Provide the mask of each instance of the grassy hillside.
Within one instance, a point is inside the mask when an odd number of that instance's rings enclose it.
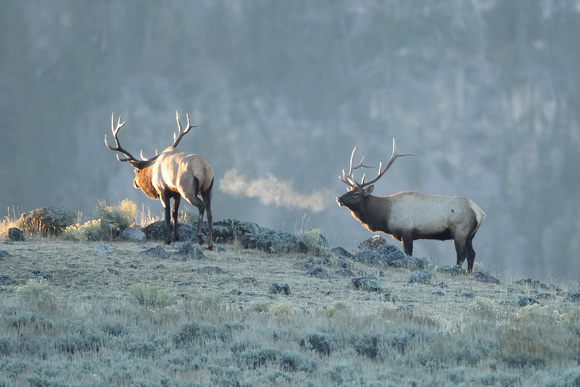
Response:
[[[258,386],[263,385],[468,385],[472,386],[577,385],[580,381],[580,317],[574,291],[530,280],[513,283],[490,284],[476,281],[473,275],[451,275],[429,268],[433,276],[429,283],[410,283],[410,269],[368,266],[327,253],[316,256],[305,254],[270,254],[233,245],[221,245],[214,251],[203,250],[204,258],[195,259],[177,254],[180,243],[165,248],[168,258],[145,254],[156,242],[109,242],[110,252],[101,254],[100,242],[72,242],[53,237],[0,244],[0,249],[8,253],[0,262],[0,385],[141,385],[145,386],[224,385]],[[380,291],[355,290],[349,276],[343,276],[344,265],[357,277],[374,274],[380,281]]]

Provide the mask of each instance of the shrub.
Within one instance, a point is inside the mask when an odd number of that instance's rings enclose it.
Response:
[[[63,239],[67,240],[78,241],[93,241],[105,239],[109,239],[110,235],[110,232],[104,232],[101,221],[102,220],[98,219],[89,221],[82,225],[77,224],[67,227],[62,235]]]
[[[136,212],[136,204],[128,199],[124,199],[116,206],[108,206],[105,201],[99,201],[97,207],[94,211],[93,218],[101,220],[101,227],[109,229],[118,229],[119,232],[126,228],[135,224]]]
[[[25,285],[18,288],[16,292],[19,299],[23,301],[45,310],[54,310],[56,307],[56,303],[51,292],[50,293],[48,282],[45,280],[30,279]]]
[[[176,303],[176,297],[166,289],[154,286],[143,284],[139,284],[130,288],[130,292],[134,297],[138,304],[147,307],[156,307],[161,308],[170,306]]]
[[[331,318],[335,315],[340,312],[347,312],[349,309],[348,304],[344,301],[336,300],[338,301],[333,301],[328,307],[321,312],[322,314],[327,316],[327,317]]]

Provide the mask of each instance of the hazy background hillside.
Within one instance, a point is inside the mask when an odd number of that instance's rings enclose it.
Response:
[[[268,227],[292,231],[304,228],[321,228],[332,244],[351,248],[371,234],[334,202],[347,187],[337,179],[354,146],[371,166],[389,159],[393,136],[401,152],[413,152],[417,157],[399,159],[374,189],[379,196],[406,190],[470,196],[488,215],[474,242],[478,262],[509,275],[579,279],[580,199],[580,1],[572,1],[294,1],[4,1],[0,3],[0,210],[5,214],[58,204],[90,216],[99,198],[114,203],[127,197],[161,214],[161,206],[132,187],[133,168],[117,161],[103,143],[113,111],[128,122],[119,135],[124,146],[136,154],[141,148],[148,157],[170,145],[175,125],[175,109],[198,125],[180,144],[180,149],[205,155],[215,169],[214,220],[229,217],[254,221]],[[428,256],[443,265],[456,262],[452,242],[417,242],[416,256]]]

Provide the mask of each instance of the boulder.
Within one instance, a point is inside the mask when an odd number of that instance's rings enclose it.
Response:
[[[129,227],[120,232],[120,236],[122,239],[135,241],[138,242],[144,241],[146,238],[146,236],[144,232],[136,228],[130,227]]]
[[[40,208],[21,215],[20,222],[20,228],[24,231],[30,233],[39,233],[43,236],[52,235],[59,235],[68,227],[74,224],[77,219],[77,215],[72,211],[63,207],[46,207],[44,208]]]
[[[410,278],[410,283],[421,283],[426,284],[424,283],[429,283],[432,277],[431,273],[427,271],[413,271]]]
[[[8,239],[11,241],[25,241],[24,233],[21,230],[17,228],[9,228],[8,233]]]
[[[350,280],[355,289],[360,290],[374,292],[381,292],[381,283],[379,279],[374,276],[365,276],[367,277],[354,278]]]
[[[166,225],[165,221],[159,221],[152,223],[145,227],[144,232],[147,240],[155,240],[164,241],[166,236]],[[191,241],[195,239],[197,242],[196,231],[191,225],[182,223],[178,223],[178,233],[180,241]]]

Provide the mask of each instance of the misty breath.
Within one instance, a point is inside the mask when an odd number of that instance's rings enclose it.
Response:
[[[321,212],[333,203],[332,198],[332,193],[326,189],[318,190],[308,195],[296,192],[289,181],[282,181],[270,174],[265,178],[255,179],[248,179],[243,176],[236,170],[228,170],[218,184],[221,192],[235,196],[243,196],[251,198],[258,198],[261,203],[265,205],[272,204],[290,209],[305,209],[317,213]]]

